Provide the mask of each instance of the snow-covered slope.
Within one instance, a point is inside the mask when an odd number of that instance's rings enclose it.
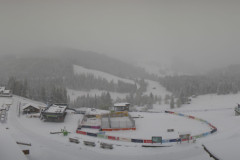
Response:
[[[95,76],[97,78],[99,77],[104,78],[110,82],[113,80],[113,82],[117,83],[118,81],[118,80],[128,83],[135,84],[135,82],[131,80],[122,78],[109,74],[108,73],[95,70],[85,68],[81,66],[75,65],[73,65],[74,74],[91,74]]]
[[[107,79],[109,82],[113,80],[116,84],[118,80],[124,81],[124,82],[133,84],[135,83],[133,80],[125,79],[119,77],[103,72],[95,70],[85,68],[80,66],[75,65],[73,66],[74,70],[74,73],[77,74],[91,74],[95,76],[95,77],[99,77]],[[165,88],[161,86],[158,82],[149,80],[145,80],[148,84],[147,91],[143,94],[148,95],[150,95],[151,92],[154,96],[160,96],[163,98],[164,98],[166,94],[171,95],[171,93],[167,91],[166,90]],[[88,96],[93,96],[97,95],[97,96],[101,95],[101,94],[106,91],[99,90],[93,89],[95,90],[85,91],[79,91],[71,89],[68,89],[68,95],[70,96],[71,102],[79,96],[85,96],[90,95]],[[129,94],[122,93],[110,92],[111,97],[114,101],[115,100],[119,98],[122,99],[126,97]]]
[[[98,90],[94,89],[96,90],[84,91],[80,91],[69,89],[67,89],[67,91],[71,101],[73,101],[79,97],[80,96],[86,96],[88,95],[94,97],[96,94],[96,96],[100,96],[103,92],[107,92],[106,91]],[[111,96],[112,99],[115,100],[119,98],[122,99],[126,97],[128,95],[125,93],[109,92]]]
[[[86,74],[86,75],[90,74],[94,75],[94,77],[98,78],[98,77],[106,79],[109,82],[113,81],[114,83],[118,83],[119,80],[124,82],[126,83],[135,84],[135,82],[133,80],[121,78],[107,73],[95,70],[85,68],[81,66],[75,65],[73,65],[73,69],[75,74]],[[77,97],[82,96],[88,96],[86,95],[93,96],[100,96],[103,92],[107,92],[103,90],[101,90],[93,89],[89,91],[79,91],[71,89],[69,89],[67,90],[71,101],[74,101]],[[111,96],[112,99],[115,100],[119,98],[121,99],[125,98],[128,94],[125,93],[109,92]]]
[[[165,95],[171,95],[171,93],[167,91],[164,87],[159,84],[158,82],[149,80],[144,80],[148,83],[147,90],[144,94],[149,95],[150,93],[154,94],[152,95],[161,96],[163,99]]]

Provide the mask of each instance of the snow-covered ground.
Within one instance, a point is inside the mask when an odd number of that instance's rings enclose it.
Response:
[[[126,83],[135,84],[135,82],[133,80],[121,78],[113,75],[109,74],[108,73],[95,70],[85,68],[81,66],[75,65],[73,65],[73,69],[75,74],[91,74],[95,76],[93,77],[99,78],[97,77],[104,78],[109,82],[113,81],[114,83],[118,83],[119,80],[124,82]],[[88,96],[86,95],[93,96],[100,96],[103,92],[107,92],[103,90],[92,89],[94,90],[86,91],[81,91],[69,89],[67,91],[71,101],[74,101],[77,97],[84,96]],[[111,96],[112,99],[115,100],[119,98],[121,99],[125,98],[128,94],[125,93],[109,92]]]
[[[144,80],[148,83],[147,90],[147,91],[143,94],[148,95],[151,93],[154,95],[159,96],[163,97],[161,98],[164,99],[165,95],[171,95],[171,93],[167,91],[164,87],[159,84],[158,82],[149,80]]]
[[[80,66],[74,65],[73,67],[75,75],[76,74],[92,74],[96,77],[99,77],[106,78],[109,82],[113,80],[116,84],[118,80],[124,81],[124,82],[133,84],[135,83],[133,80],[125,79],[119,77],[103,72],[95,70],[85,68]],[[154,96],[161,96],[163,100],[166,94],[171,95],[165,88],[161,86],[158,82],[149,80],[144,80],[148,83],[147,90],[144,94],[146,95],[150,95],[151,92]],[[73,101],[78,98],[76,97],[84,96],[88,96],[86,95],[93,96],[100,96],[103,92],[107,92],[106,91],[94,89],[89,91],[81,91],[70,89],[67,90],[67,91],[71,101]],[[125,93],[109,92],[113,100],[122,99],[127,98],[125,97],[129,94]],[[161,107],[165,106],[166,105],[162,105]]]
[[[95,70],[91,69],[88,69],[81,66],[75,65],[73,65],[73,68],[74,74],[87,74],[85,75],[91,74],[95,76],[96,78],[101,77],[99,78],[103,78],[107,80],[108,80],[108,82],[114,81],[112,82],[116,83],[118,82],[118,80],[128,83],[134,84],[136,83],[132,80],[122,78],[109,74],[108,73]]]
[[[146,80],[144,80],[148,83],[147,90],[144,94],[145,95],[150,95],[151,92],[154,96],[161,96],[163,100],[165,96],[166,95],[171,95],[171,93],[169,92],[157,82],[156,81]],[[83,96],[88,96],[86,95],[93,96],[100,96],[103,92],[107,92],[105,91],[99,90],[93,89],[95,90],[85,91],[80,91],[69,89],[67,91],[71,101],[72,101],[78,98],[76,97]],[[109,92],[111,96],[112,99],[115,100],[119,98],[122,99],[127,98],[125,97],[129,94],[125,93]]]
[[[28,118],[22,115],[18,118],[17,107],[20,102],[25,103],[29,101],[20,97],[14,97],[12,105],[8,114],[8,118],[6,123],[1,123],[1,129],[9,128],[6,132],[11,136],[13,141],[18,141],[31,143],[30,152],[27,158],[31,160],[62,160],[69,159],[73,160],[82,159],[105,159],[131,159],[135,160],[156,159],[164,159],[168,160],[172,159],[193,160],[200,159],[202,160],[211,159],[203,149],[202,143],[215,155],[221,159],[234,160],[238,160],[238,150],[240,142],[240,127],[239,125],[240,117],[235,117],[233,108],[240,99],[240,93],[233,95],[209,95],[199,96],[193,99],[191,104],[172,110],[174,111],[190,115],[204,119],[208,121],[218,128],[217,133],[203,138],[197,139],[196,143],[189,143],[175,144],[174,142],[172,147],[160,148],[142,148],[141,144],[107,140],[81,135],[75,133],[76,128],[79,121],[84,116],[68,112],[64,122],[65,123],[44,122],[37,118]],[[202,132],[209,131],[209,127],[201,122],[174,115],[170,115],[163,113],[155,113],[133,112],[132,115],[136,116],[140,115],[144,118],[135,119],[137,131],[122,131],[108,132],[105,134],[116,136],[140,138],[145,138],[149,139],[153,136],[161,136],[164,138],[175,138],[179,134],[176,132],[182,132],[189,131],[194,135]],[[106,142],[114,145],[114,150],[102,149],[98,146],[100,142]],[[59,131],[65,127],[71,133],[66,137],[61,134],[51,134],[49,133]],[[83,144],[83,140],[88,140],[93,141],[98,145],[95,147],[88,147]],[[80,140],[80,144],[76,144],[68,142],[68,137],[76,137]],[[12,100],[4,98],[0,99],[1,104]],[[176,131],[172,133],[167,133],[166,130],[171,128]],[[8,146],[1,143],[0,148]],[[1,138],[5,137],[4,134],[0,134]],[[0,159],[2,160],[2,153]],[[22,148],[24,146],[18,146]]]
[[[88,95],[92,97],[96,96],[94,95],[98,96],[102,96],[101,95],[104,91],[106,94],[106,91],[99,90],[93,89],[95,90],[85,91],[80,91],[69,89],[67,89],[67,91],[71,101],[73,101],[79,97],[83,96],[87,96]],[[111,96],[112,99],[115,100],[119,98],[122,99],[123,99],[128,95],[125,93],[109,92]]]

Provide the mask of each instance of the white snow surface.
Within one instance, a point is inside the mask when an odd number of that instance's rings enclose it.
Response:
[[[135,83],[133,80],[125,79],[119,77],[103,72],[95,70],[85,68],[80,66],[75,65],[73,66],[74,70],[74,73],[77,74],[92,74],[96,77],[101,77],[107,79],[109,82],[113,80],[116,84],[118,80],[133,84]],[[147,82],[148,86],[147,87],[147,91],[143,94],[146,95],[150,95],[151,92],[154,96],[161,96],[163,101],[164,98],[166,94],[171,95],[171,93],[167,91],[164,87],[159,84],[159,82],[148,80],[144,80]],[[83,96],[88,96],[86,95],[93,96],[100,96],[103,92],[107,92],[102,90],[93,89],[89,91],[79,91],[71,89],[67,89],[67,91],[71,101],[73,101],[78,98],[76,97]],[[113,92],[109,92],[111,96],[111,97],[114,101],[118,99],[124,99],[129,94],[127,93],[121,93]],[[160,106],[163,107],[164,105],[164,104]]]
[[[164,87],[159,84],[159,82],[148,80],[144,80],[148,83],[147,90],[144,94],[146,95],[150,95],[150,93],[154,94],[152,95],[161,96],[163,100],[166,94],[167,95],[171,95],[171,93],[164,88]]]
[[[87,96],[88,95],[92,97],[96,96],[94,95],[98,96],[102,96],[101,95],[103,92],[106,93],[106,91],[99,90],[93,89],[95,90],[85,91],[80,91],[69,89],[67,89],[67,91],[71,101],[73,101],[79,97],[83,96]],[[121,99],[125,98],[128,94],[124,93],[110,92],[109,92],[111,96],[112,99],[115,100],[119,98]]]
[[[82,159],[87,160],[106,160],[111,159],[118,160],[122,159],[141,160],[153,160],[157,159],[172,160],[207,160],[213,159],[203,150],[202,143],[216,156],[220,159],[235,160],[239,159],[238,153],[240,141],[240,116],[234,116],[234,108],[240,100],[240,94],[232,95],[206,95],[193,98],[191,104],[172,110],[174,111],[190,115],[207,120],[219,129],[216,133],[203,138],[197,139],[196,143],[184,143],[180,144],[172,143],[173,147],[157,148],[143,148],[140,144],[125,142],[107,140],[76,134],[75,132],[78,122],[84,117],[78,114],[68,113],[63,123],[44,122],[37,118],[28,118],[22,115],[18,117],[17,109],[18,103],[25,103],[31,100],[14,96],[12,105],[9,110],[7,122],[0,123],[1,127],[0,129],[8,127],[8,137],[14,141],[18,141],[31,143],[30,154],[26,158],[30,160],[63,160],[67,159],[76,160]],[[132,117],[140,115],[144,118],[135,119],[137,130],[133,131],[105,132],[108,135],[118,135],[124,137],[144,138],[149,139],[153,136],[162,136],[164,139],[169,138],[176,138],[179,132],[190,132],[194,135],[200,133],[211,130],[210,128],[201,122],[174,115],[170,115],[161,112],[157,113],[131,112]],[[99,142],[113,143],[114,149],[110,150],[100,148]],[[68,137],[61,134],[48,134],[51,132],[57,132],[65,127],[70,133]],[[83,140],[89,140],[96,143],[96,147],[88,147],[83,144]],[[68,140],[69,137],[75,137],[81,140],[79,144],[70,143]],[[0,150],[11,150],[4,140],[0,146]],[[0,105],[11,100],[8,98],[0,98]],[[174,133],[167,133],[165,129],[175,129]],[[9,158],[3,158],[1,153],[0,160],[8,160]],[[12,154],[18,155],[19,152],[13,150]],[[0,139],[4,138],[4,134],[0,134]],[[88,131],[94,132],[94,129],[88,129]],[[161,111],[160,108],[154,111]]]
[[[109,81],[107,82],[111,82],[113,80],[114,83],[117,83],[118,81],[119,80],[124,82],[127,83],[135,84],[136,83],[132,80],[122,78],[115,76],[111,74],[109,74],[105,72],[97,71],[99,70],[88,69],[81,66],[75,65],[73,65],[73,69],[75,74],[84,74],[88,75],[89,74],[93,74],[96,78],[101,77],[99,78],[103,78],[107,80]]]
[[[0,151],[0,159],[3,160],[12,160],[16,159],[23,160],[27,160],[27,156],[26,158],[20,148],[16,142],[11,136],[6,128],[5,129],[3,125],[0,125],[0,144],[1,142]]]
[[[121,78],[122,77],[115,76],[111,74],[104,72],[91,69],[88,69],[81,66],[75,65],[73,65],[73,69],[75,74],[83,74],[87,75],[90,74],[94,75],[94,77],[98,78],[98,77],[106,79],[109,82],[114,81],[112,82],[117,83],[119,79],[121,81],[122,81],[126,83],[135,84],[135,83],[133,80]],[[85,91],[81,90],[81,91],[71,89],[67,89],[67,91],[71,101],[73,101],[78,98],[76,97],[84,96],[88,96],[86,95],[93,96],[100,96],[104,91],[106,94],[106,91],[102,90],[93,89],[89,91]],[[122,99],[124,98],[129,94],[125,93],[109,92],[111,96],[112,99],[115,100],[119,98]]]

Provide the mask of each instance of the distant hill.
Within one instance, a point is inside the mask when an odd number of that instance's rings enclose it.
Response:
[[[31,52],[19,55],[10,55],[0,56],[0,77],[2,80],[10,76],[20,77],[63,77],[73,73],[72,66],[75,64],[90,69],[98,70],[104,72],[124,78],[152,78],[143,68],[135,67],[134,65],[126,63],[116,59],[100,54],[92,52],[66,48],[59,49],[49,48],[47,49],[40,49],[32,51]]]

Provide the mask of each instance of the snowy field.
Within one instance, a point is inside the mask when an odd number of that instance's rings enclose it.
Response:
[[[108,73],[95,70],[91,69],[88,69],[81,66],[75,65],[73,65],[73,68],[74,74],[87,74],[85,75],[91,74],[95,76],[96,78],[100,77],[101,78],[105,78],[109,82],[114,81],[112,82],[117,83],[118,81],[119,80],[124,82],[127,83],[135,84],[136,83],[132,80],[122,78],[109,74]]]
[[[67,91],[71,101],[73,101],[79,97],[81,96],[85,96],[90,95],[88,96],[94,97],[95,95],[98,96],[102,96],[100,95],[104,92],[105,93],[107,92],[105,91],[95,89],[88,91],[80,91],[69,89],[67,89]],[[112,99],[115,100],[119,98],[122,99],[123,99],[128,95],[125,93],[109,92],[111,96]]]
[[[131,80],[127,79],[124,79],[107,73],[95,70],[85,68],[80,66],[74,65],[73,68],[75,74],[93,74],[96,78],[98,77],[105,78],[110,82],[113,80],[116,84],[118,80],[125,81],[123,82],[134,84],[135,82]],[[166,94],[171,95],[171,93],[167,91],[166,90],[165,88],[161,86],[158,82],[149,80],[144,80],[148,83],[147,90],[144,94],[145,95],[150,95],[151,92],[154,96],[161,96],[163,100]],[[94,89],[89,91],[79,91],[71,89],[67,89],[67,91],[71,101],[73,101],[78,98],[76,97],[83,96],[88,96],[86,95],[93,96],[100,96],[103,92],[107,92],[106,91],[98,90]],[[129,95],[125,93],[109,92],[113,100],[117,100],[118,98],[123,99],[127,97],[125,96]],[[166,105],[162,104],[161,107],[163,107]]]
[[[173,147],[159,148],[142,148],[141,144],[107,140],[81,135],[75,133],[76,128],[79,121],[84,116],[68,112],[66,117],[64,123],[45,122],[41,121],[37,118],[28,118],[22,115],[18,118],[17,107],[20,102],[25,103],[29,100],[18,97],[13,97],[12,105],[8,114],[8,122],[0,124],[2,130],[9,128],[6,132],[11,137],[13,141],[18,141],[31,143],[30,154],[26,157],[30,160],[62,160],[69,159],[73,160],[82,159],[90,160],[101,159],[131,159],[135,160],[158,159],[162,159],[171,160],[169,159],[196,160],[200,159],[202,160],[211,159],[207,153],[203,150],[202,143],[214,154],[221,159],[234,160],[238,159],[238,149],[240,142],[240,127],[239,125],[240,117],[235,117],[233,109],[240,98],[240,94],[226,96],[210,95],[200,96],[194,99],[190,105],[186,105],[181,108],[172,110],[204,119],[208,121],[218,128],[217,133],[203,138],[197,139],[196,143],[185,143],[180,144],[172,143]],[[169,115],[164,113],[152,113],[136,112],[131,114],[135,116],[141,115],[143,118],[135,119],[137,131],[124,131],[106,132],[107,135],[150,139],[153,136],[161,136],[164,138],[176,138],[179,132],[189,131],[194,135],[202,132],[209,131],[209,127],[201,122],[173,115]],[[100,142],[106,142],[114,145],[114,150],[102,149],[98,146]],[[61,134],[50,134],[50,132],[57,132],[65,127],[71,133],[66,137]],[[98,145],[95,147],[88,147],[83,144],[83,140],[88,140],[93,141]],[[76,144],[68,142],[68,137],[76,137],[80,140],[80,144]],[[0,104],[12,102],[10,98],[0,98]],[[0,160],[5,160],[6,154],[1,153]],[[166,130],[172,128],[176,131],[172,133],[167,133]],[[1,139],[6,137],[6,134],[0,134]],[[8,146],[1,143],[1,148]],[[24,146],[16,145],[22,149]]]

